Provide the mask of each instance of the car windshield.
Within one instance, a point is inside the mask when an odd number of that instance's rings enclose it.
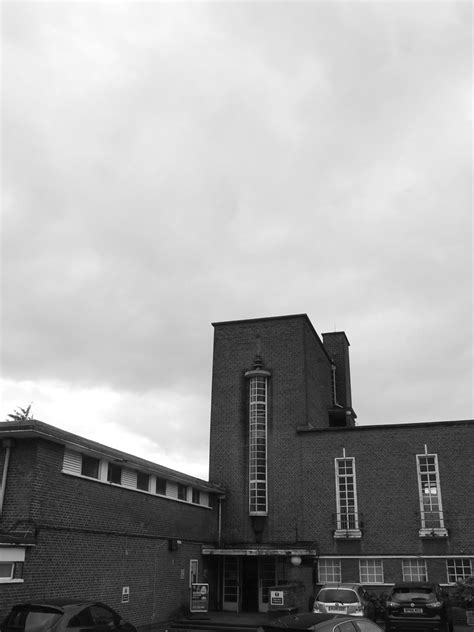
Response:
[[[325,603],[341,603],[346,604],[359,602],[359,599],[357,595],[353,590],[336,588],[331,589],[327,588],[328,589],[322,589],[318,595],[317,601]]]
[[[399,601],[429,601],[433,599],[434,595],[433,590],[429,587],[419,587],[415,588],[403,587],[399,587],[393,590],[393,596]]]
[[[12,630],[17,630],[27,632],[41,632],[49,629],[53,627],[61,616],[61,613],[54,609],[40,606],[21,609],[16,609],[12,611],[6,622],[6,628]]]

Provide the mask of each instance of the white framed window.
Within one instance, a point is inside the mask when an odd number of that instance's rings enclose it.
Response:
[[[190,588],[193,583],[198,583],[198,579],[199,563],[197,559],[191,559],[189,565],[189,586]]]
[[[425,536],[432,535],[443,536],[447,535],[443,513],[439,475],[437,454],[427,454],[417,455],[417,463],[419,490],[421,522],[420,536]]]
[[[463,558],[456,559],[447,559],[447,577],[449,583],[454,583],[460,580],[465,579],[473,575],[472,560]]]
[[[4,583],[23,582],[23,579],[19,578],[15,578],[16,565],[25,561],[25,547],[11,547],[7,546],[5,547],[0,547],[0,583]]]
[[[402,561],[402,571],[403,581],[427,581],[427,576],[426,561],[417,559],[407,559]]]
[[[341,563],[339,559],[321,560],[321,558],[318,562],[318,579],[320,583],[341,582]]]
[[[336,505],[337,509],[335,538],[361,538],[361,533],[359,523],[359,517],[357,499],[355,460],[352,456],[349,458],[345,457],[335,459],[336,495]]]
[[[361,559],[359,561],[360,583],[367,584],[380,584],[384,583],[383,566],[383,560]]]
[[[267,515],[268,510],[267,499],[267,378],[263,376],[253,376],[250,380],[249,430],[249,515]]]

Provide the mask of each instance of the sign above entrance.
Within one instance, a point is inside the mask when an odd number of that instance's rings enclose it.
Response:
[[[285,556],[290,557],[297,556],[301,557],[306,556],[316,556],[319,554],[317,549],[280,549],[268,548],[246,549],[224,549],[202,548],[202,555],[249,556]]]

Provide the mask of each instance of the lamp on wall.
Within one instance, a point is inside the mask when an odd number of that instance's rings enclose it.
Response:
[[[302,562],[302,558],[298,555],[293,555],[290,560],[292,565],[295,566],[300,566]]]

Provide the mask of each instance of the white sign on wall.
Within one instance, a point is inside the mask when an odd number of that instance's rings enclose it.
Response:
[[[284,606],[284,592],[282,591],[272,591],[274,590],[270,591],[270,605],[276,606],[280,605]]]
[[[129,586],[124,586],[122,589],[122,603],[128,603],[129,601],[130,594],[130,590]]]

